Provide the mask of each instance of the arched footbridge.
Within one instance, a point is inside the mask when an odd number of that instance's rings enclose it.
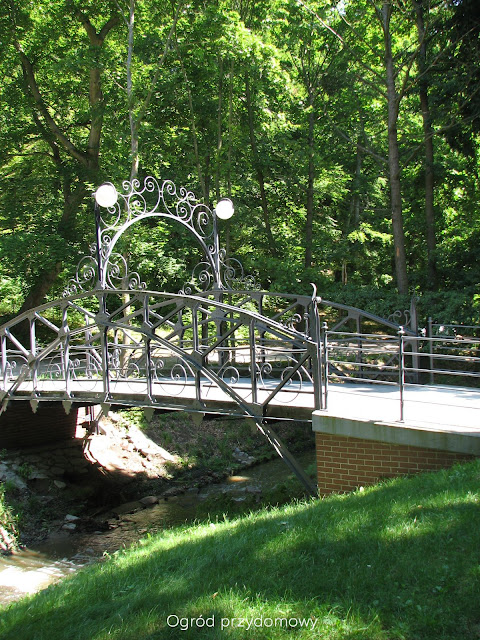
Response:
[[[96,245],[82,262],[62,298],[28,311],[0,327],[1,357],[0,381],[1,413],[14,401],[29,401],[34,412],[40,402],[61,401],[67,413],[73,405],[101,405],[105,414],[112,405],[143,407],[147,416],[157,409],[237,416],[250,418],[306,486],[313,490],[310,481],[272,429],[272,420],[311,420],[312,412],[326,410],[334,387],[349,390],[354,394],[341,396],[347,404],[357,406],[363,389],[363,403],[372,404],[371,391],[379,385],[398,395],[401,421],[408,384],[417,385],[421,377],[432,373],[431,363],[438,355],[424,347],[432,338],[417,335],[406,316],[400,331],[398,317],[383,319],[355,308],[322,300],[314,289],[311,296],[264,292],[253,288],[253,281],[245,277],[238,262],[228,261],[219,246],[216,214],[185,190],[148,178],[144,184],[124,183],[124,193],[102,210],[96,205]],[[137,273],[130,273],[122,255],[113,252],[119,239],[133,224],[154,217],[177,221],[191,232],[203,250],[204,257],[188,285],[178,294],[147,290]],[[472,370],[473,380],[478,369],[476,361]]]

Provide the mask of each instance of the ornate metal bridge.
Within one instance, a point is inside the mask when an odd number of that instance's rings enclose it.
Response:
[[[403,362],[403,380],[406,368],[405,353],[409,354],[411,371],[417,371],[420,354],[413,330],[407,326],[400,333],[400,340],[413,337],[408,349],[391,350],[376,341],[380,356],[372,370],[361,339],[362,322],[383,327],[383,333],[398,334],[398,318],[382,319],[355,308],[320,300],[314,287],[311,297],[258,291],[252,278],[245,277],[239,261],[227,259],[218,242],[217,214],[184,189],[177,190],[173,183],[147,178],[143,184],[125,182],[120,195],[110,186],[116,201],[101,209],[96,203],[96,242],[89,255],[82,259],[62,298],[26,312],[0,328],[1,356],[0,381],[1,411],[5,411],[10,401],[28,400],[35,412],[39,402],[61,401],[67,413],[73,404],[101,405],[105,414],[111,405],[142,406],[148,416],[156,409],[182,410],[199,414],[225,414],[250,418],[309,489],[312,485],[270,426],[268,418],[310,420],[313,411],[326,408],[328,375],[347,376],[371,382],[382,377],[398,382],[398,363]],[[193,272],[191,281],[177,294],[148,290],[137,273],[130,273],[124,256],[114,250],[121,236],[130,227],[149,218],[165,218],[183,225],[199,244],[205,256]],[[333,329],[344,337],[336,340],[337,349],[347,344],[356,346],[356,356],[334,361],[331,352],[329,365],[326,320],[335,318]]]

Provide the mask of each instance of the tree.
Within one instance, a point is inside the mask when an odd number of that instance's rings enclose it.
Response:
[[[77,241],[77,215],[88,191],[87,185],[97,178],[100,167],[100,146],[106,104],[102,90],[103,47],[106,39],[120,21],[115,8],[107,4],[100,6],[90,14],[75,2],[57,3],[48,10],[44,3],[37,8],[37,12],[27,12],[28,7],[9,1],[6,8],[9,32],[8,44],[15,48],[21,74],[17,78],[30,112],[29,130],[35,137],[30,141],[42,154],[47,149],[63,199],[63,210],[56,224],[56,233],[68,246]],[[19,312],[40,304],[61,271],[62,259],[47,264],[38,272]],[[67,81],[72,78],[71,65],[78,72],[73,93]],[[71,40],[56,38],[66,27]],[[60,80],[61,68],[69,69],[68,75]],[[75,57],[80,51],[84,55],[80,65]],[[67,20],[59,20],[67,14]],[[57,56],[62,53],[61,63]],[[72,52],[72,41],[76,46]],[[96,21],[100,26],[93,26]]]

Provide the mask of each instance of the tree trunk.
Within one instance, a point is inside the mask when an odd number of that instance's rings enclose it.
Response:
[[[263,218],[267,239],[272,256],[276,257],[278,253],[276,245],[271,228],[265,188],[265,181],[259,158],[255,135],[253,108],[251,96],[250,82],[248,72],[246,72],[245,77],[246,96],[249,134],[254,166],[256,173],[260,191],[261,199],[261,203]]]
[[[218,95],[217,131],[216,167],[215,168],[215,193],[217,201],[221,198],[220,181],[220,169],[222,150],[223,145],[222,126],[223,95],[223,58],[219,56],[219,72]]]
[[[127,75],[127,95],[129,115],[130,132],[131,142],[131,159],[130,182],[136,179],[138,175],[139,165],[139,123],[135,120],[134,109],[133,82],[132,77],[132,66],[134,39],[135,9],[135,0],[130,0],[127,27],[128,25],[128,40],[127,63],[126,73]]]
[[[364,134],[363,123],[362,121],[362,128],[357,145],[356,156],[355,177],[353,183],[353,192],[351,202],[349,226],[346,233],[350,233],[352,229],[357,229],[360,223],[361,213],[360,215],[361,205],[361,201],[360,192],[363,158],[362,146]]]
[[[358,141],[356,147],[356,153],[355,172],[352,184],[352,195],[350,203],[350,210],[346,220],[345,226],[343,230],[344,245],[346,254],[348,244],[347,237],[353,230],[359,227],[361,216],[361,202],[360,191],[363,157],[362,145],[364,136],[363,121],[361,124],[361,131],[358,136]],[[348,279],[348,264],[349,266],[348,254],[342,257],[342,271],[341,269],[342,284],[346,286]]]
[[[309,89],[308,104],[309,109],[308,122],[308,138],[307,142],[308,150],[308,166],[307,189],[307,201],[305,231],[305,252],[304,265],[306,269],[312,267],[313,253],[313,228],[314,206],[314,185],[315,175],[314,152],[314,127],[315,119],[314,104],[315,98],[312,88]]]
[[[391,43],[390,22],[392,6],[389,2],[384,2],[382,9],[382,25],[384,33],[385,53],[385,62],[388,106],[388,159],[392,223],[394,243],[394,253],[397,287],[400,294],[408,294],[408,279],[406,261],[405,240],[403,220],[398,141],[397,123],[398,119],[399,101],[395,84],[395,73]]]
[[[86,184],[89,178],[95,177],[98,171],[101,134],[103,125],[104,103],[101,87],[101,66],[98,59],[100,50],[108,33],[118,24],[118,17],[113,15],[98,32],[84,13],[76,8],[75,13],[86,32],[90,44],[95,54],[89,73],[89,101],[91,120],[87,146],[85,151],[76,146],[58,124],[48,107],[36,78],[34,67],[19,42],[15,39],[14,44],[18,52],[27,88],[34,100],[34,118],[45,141],[53,150],[53,158],[62,181],[64,204],[63,213],[58,224],[58,232],[67,244],[76,240],[75,219],[80,206],[87,192]],[[40,305],[54,283],[62,268],[61,262],[56,262],[54,266],[41,272],[33,284],[22,305],[19,313]],[[61,146],[69,156],[76,161],[78,169],[78,186],[71,192],[71,180],[65,171],[60,152]]]
[[[426,74],[426,50],[424,16],[422,3],[414,1],[414,6],[416,13],[418,37],[419,41],[418,69],[420,74],[419,93],[420,104],[422,113],[425,151],[425,210],[427,257],[427,279],[429,288],[436,289],[437,285],[436,248],[435,216],[434,205],[434,186],[435,182],[434,169],[433,129],[431,122],[431,115],[429,106],[428,85]]]

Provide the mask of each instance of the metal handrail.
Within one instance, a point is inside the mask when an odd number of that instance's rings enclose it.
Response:
[[[480,388],[480,344],[480,338],[460,339],[453,337],[407,336],[400,326],[396,337],[371,334],[330,331],[325,327],[323,333],[323,343],[326,381],[324,395],[324,406],[328,407],[328,392],[329,384],[332,380],[381,385],[397,386],[399,394],[399,420],[404,421],[405,393],[406,388],[421,386],[442,386],[435,382],[435,377],[442,377],[443,386],[463,381],[465,386],[477,379]],[[379,379],[378,371],[391,378]],[[386,362],[378,362],[378,359],[384,358],[394,356]],[[440,346],[448,353],[434,351]],[[388,345],[388,349],[381,349],[381,345]],[[348,346],[343,345],[344,341],[348,341]]]

